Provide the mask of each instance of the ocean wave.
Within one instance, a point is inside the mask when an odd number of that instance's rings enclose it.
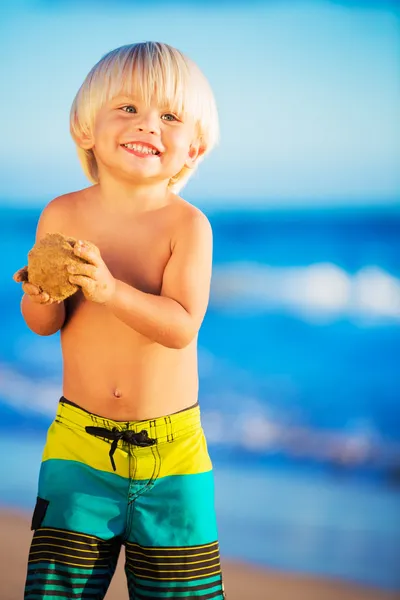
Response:
[[[224,394],[218,393],[217,397],[208,392],[201,398],[202,410],[202,421],[210,446],[244,451],[251,456],[267,456],[279,453],[295,460],[308,459],[348,467],[371,465],[391,468],[400,466],[400,443],[382,438],[370,422],[357,423],[349,431],[343,431],[312,428],[293,420],[293,416],[282,411],[278,413],[266,402],[255,396],[240,394],[227,390]],[[49,423],[55,412],[57,401],[61,394],[61,386],[59,382],[46,379],[35,379],[6,364],[0,364],[0,404],[9,406],[16,414],[16,422],[20,413],[26,416],[37,414],[46,417],[45,421]]]
[[[217,409],[202,411],[202,418],[208,441],[212,446],[241,448],[251,454],[261,456],[267,456],[280,453],[294,460],[310,460],[344,467],[373,466],[393,469],[400,467],[400,444],[392,440],[384,440],[376,432],[361,428],[350,432],[334,430],[320,430],[298,425],[290,425],[272,420],[266,415],[245,413],[238,415],[226,415]]]
[[[357,321],[380,324],[384,321],[400,323],[400,280],[377,266],[366,266],[352,275],[333,263],[321,263],[303,267],[273,267],[251,262],[239,262],[215,266],[212,283],[210,305],[215,308],[231,310],[245,310],[266,311],[283,310],[303,319],[315,322],[329,322],[345,317]]]
[[[49,379],[35,379],[8,365],[0,363],[0,402],[9,406],[18,412],[28,413],[36,413],[50,417],[55,411],[55,407],[59,398],[62,394],[62,387],[60,382]]]

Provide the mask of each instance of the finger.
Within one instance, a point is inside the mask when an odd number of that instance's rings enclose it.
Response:
[[[32,300],[33,300],[39,303],[46,303],[50,298],[49,294],[40,290],[35,294],[28,294]]]
[[[28,268],[25,266],[14,273],[13,278],[13,280],[17,282],[18,283],[29,280],[28,279]]]
[[[68,265],[67,270],[70,274],[78,276],[84,276],[95,279],[97,268],[95,265],[78,262],[74,262],[74,264]]]
[[[59,304],[63,301],[53,299],[53,298],[46,296],[49,298],[44,302],[41,303],[47,305],[53,304],[55,303]]]
[[[79,243],[91,250],[92,250],[97,254],[100,256],[100,251],[98,247],[93,243],[87,240],[80,240]]]
[[[46,305],[52,303],[53,301],[49,296],[47,293],[43,292],[37,295],[28,295],[30,299],[33,303],[44,305]]]
[[[50,297],[48,293],[45,292],[41,292],[38,296],[33,296],[34,301],[38,301],[41,304],[49,305],[55,303],[60,304],[62,301],[54,299],[55,298]]]
[[[74,284],[86,289],[89,289],[92,284],[94,283],[92,279],[88,277],[81,275],[70,275],[69,278],[70,283]]]
[[[101,259],[100,251],[95,245],[90,242],[84,241],[78,241],[75,245],[74,249],[74,253],[81,258],[86,261],[95,266],[99,266]]]
[[[23,282],[22,286],[23,292],[29,295],[37,295],[41,293],[41,292],[40,288],[28,282]]]

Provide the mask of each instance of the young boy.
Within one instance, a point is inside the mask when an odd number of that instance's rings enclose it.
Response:
[[[76,294],[60,304],[28,282],[26,266],[13,276],[23,286],[22,313],[29,328],[40,335],[50,335],[60,330],[63,358],[63,392],[55,420],[49,430],[40,472],[38,496],[32,523],[34,534],[30,552],[25,599],[103,599],[114,572],[122,543],[126,549],[126,572],[130,599],[224,599],[215,517],[212,468],[201,424],[198,404],[197,335],[208,304],[212,257],[212,236],[209,222],[201,212],[175,194],[215,143],[218,135],[217,111],[210,87],[198,68],[177,50],[165,44],[149,42],[121,47],[104,56],[88,75],[74,100],[71,112],[71,130],[84,169],[94,186],[55,199],[45,207],[39,221],[36,240],[51,232],[59,232],[79,240],[73,251],[87,261],[70,270],[70,281],[81,287]]]

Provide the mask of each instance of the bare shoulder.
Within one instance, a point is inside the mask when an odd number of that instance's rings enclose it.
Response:
[[[48,203],[43,210],[40,216],[37,227],[36,238],[38,240],[45,236],[48,233],[62,232],[65,226],[66,221],[72,214],[80,199],[85,193],[86,189],[61,195],[55,198]]]
[[[205,214],[198,208],[188,202],[177,196],[174,198],[174,207],[178,214],[176,231],[175,233],[177,238],[195,235],[212,240],[212,228],[209,220]]]

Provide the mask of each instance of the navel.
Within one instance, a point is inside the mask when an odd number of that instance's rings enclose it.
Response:
[[[120,398],[122,396],[122,392],[117,388],[116,388],[113,393],[113,394],[116,398]]]

